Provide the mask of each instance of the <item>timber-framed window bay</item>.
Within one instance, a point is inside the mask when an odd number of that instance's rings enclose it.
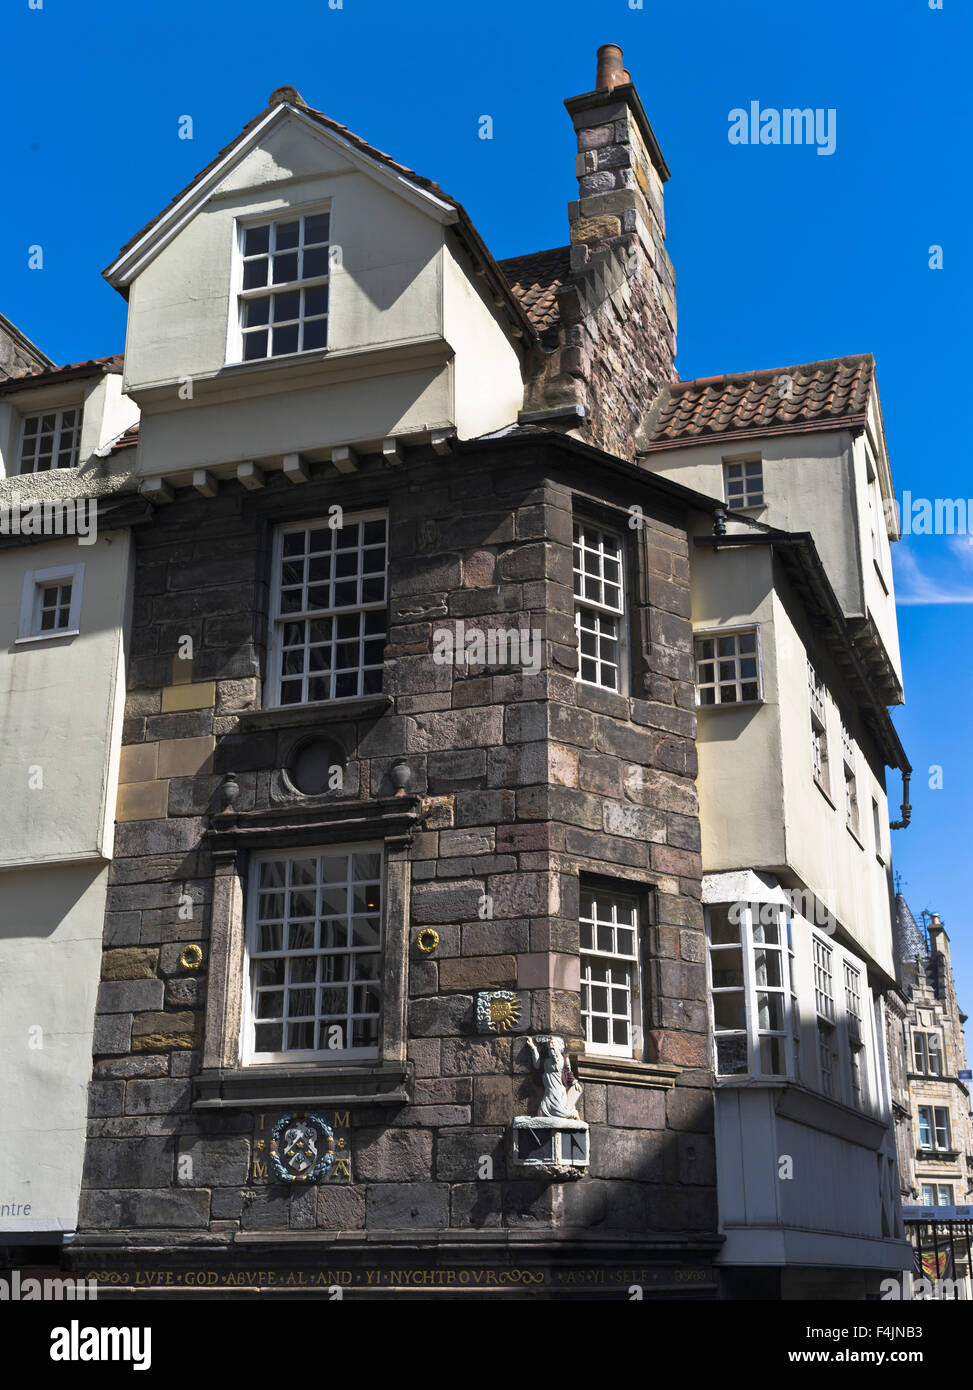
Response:
[[[708,958],[716,1076],[722,1081],[780,1078],[798,1082],[846,1105],[868,1113],[876,1103],[874,1009],[863,960],[788,911],[782,902],[714,903],[707,906]]]

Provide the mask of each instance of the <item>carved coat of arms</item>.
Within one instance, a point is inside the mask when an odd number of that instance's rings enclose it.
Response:
[[[275,1175],[284,1182],[319,1182],[330,1173],[336,1158],[334,1133],[322,1117],[312,1112],[293,1113],[282,1116],[274,1127],[269,1147],[269,1153]]]

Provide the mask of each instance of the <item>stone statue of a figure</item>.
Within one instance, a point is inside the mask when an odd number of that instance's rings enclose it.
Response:
[[[550,1118],[579,1119],[577,1106],[583,1087],[573,1074],[567,1061],[564,1041],[560,1037],[549,1035],[526,1039],[531,1054],[533,1067],[544,1092],[539,1107],[539,1114]]]

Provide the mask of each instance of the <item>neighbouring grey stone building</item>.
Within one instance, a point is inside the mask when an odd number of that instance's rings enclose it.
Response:
[[[723,505],[638,466],[634,439],[673,368],[676,310],[661,207],[666,165],[617,50],[602,50],[596,90],[566,103],[578,136],[579,200],[569,208],[571,245],[497,264],[458,203],[284,89],[105,272],[130,301],[123,388],[141,409],[134,479],[150,513],[137,527],[114,842],[96,1023],[89,1130],[74,1267],[110,1288],[384,1292],[401,1287],[543,1296],[714,1296],[717,1235],[712,1076],[702,907],[688,533]],[[106,459],[131,470],[132,433]]]

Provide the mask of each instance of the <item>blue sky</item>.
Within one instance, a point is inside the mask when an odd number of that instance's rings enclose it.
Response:
[[[2,1],[5,69],[0,98],[8,195],[0,225],[1,310],[59,363],[121,350],[125,304],[99,277],[119,247],[228,142],[282,83],[462,200],[497,258],[567,242],[566,201],[575,195],[573,136],[562,98],[592,89],[597,45],[619,42],[674,177],[666,187],[668,245],[679,284],[679,372],[687,377],[795,363],[868,350],[875,354],[896,490],[928,498],[973,496],[967,445],[955,441],[971,375],[968,152],[968,56],[973,50],[973,6],[964,0],[836,0],[796,5],[777,0],[644,1],[496,0],[486,6],[439,0],[278,0],[272,7],[249,0],[42,0]],[[913,826],[893,836],[894,860],[912,907],[938,909],[951,934],[961,998],[973,1008],[973,952],[966,935],[973,765],[966,713],[973,680],[973,550],[967,538],[914,535],[894,549],[907,702],[894,716],[913,765]],[[809,147],[731,146],[727,113],[756,100],[764,107],[835,108],[837,143],[831,156]],[[44,270],[27,269],[28,246],[44,250]],[[480,116],[493,117],[493,140],[478,139]],[[193,140],[177,138],[183,115],[193,117]],[[929,268],[931,246],[942,246],[943,269]],[[929,787],[932,767],[942,768],[942,789]]]

